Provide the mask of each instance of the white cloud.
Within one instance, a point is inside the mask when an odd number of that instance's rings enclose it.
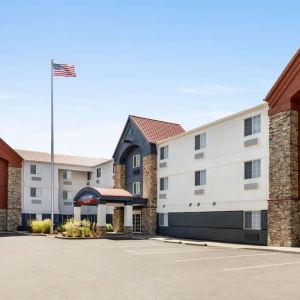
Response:
[[[194,87],[182,87],[177,90],[183,93],[195,95],[218,95],[226,93],[231,93],[229,94],[243,92],[247,91],[245,89],[237,88],[216,84],[207,84],[209,85],[205,85]]]

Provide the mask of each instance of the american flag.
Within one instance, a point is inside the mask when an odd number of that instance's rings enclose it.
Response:
[[[62,64],[58,64],[54,63],[52,64],[53,76],[71,77],[76,77],[75,69],[74,65]]]

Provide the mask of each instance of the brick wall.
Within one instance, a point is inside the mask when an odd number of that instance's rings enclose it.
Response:
[[[270,116],[269,131],[270,158],[269,169],[269,190],[268,213],[268,244],[276,246],[297,246],[300,242],[300,206],[298,198],[298,118],[298,111],[288,110]]]

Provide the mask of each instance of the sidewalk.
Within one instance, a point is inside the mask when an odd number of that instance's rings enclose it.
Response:
[[[280,252],[291,253],[300,254],[300,247],[285,247],[263,246],[258,245],[242,244],[238,244],[228,243],[209,241],[201,241],[186,239],[179,239],[170,237],[160,236],[156,236],[149,239],[154,240],[170,243],[175,243],[189,245],[202,246],[219,247],[223,248],[240,249],[247,249],[256,250],[271,251]]]

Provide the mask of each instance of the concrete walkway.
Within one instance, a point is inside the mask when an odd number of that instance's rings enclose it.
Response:
[[[149,239],[153,240],[170,243],[175,243],[189,245],[203,246],[218,247],[224,248],[239,249],[250,249],[255,250],[272,251],[289,253],[293,253],[300,254],[300,247],[283,247],[265,246],[255,245],[245,244],[241,244],[225,243],[221,242],[205,241],[201,241],[186,239],[180,239],[169,237],[160,236],[156,236]]]

